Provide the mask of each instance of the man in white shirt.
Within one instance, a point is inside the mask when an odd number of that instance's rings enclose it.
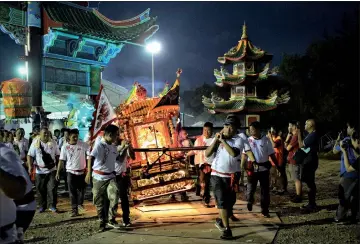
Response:
[[[16,135],[14,139],[14,143],[13,144],[17,146],[19,150],[21,160],[24,162],[26,162],[27,161],[26,156],[27,158],[27,153],[29,149],[29,142],[28,140],[24,138],[25,133],[23,129],[22,128],[18,128],[15,135]]]
[[[118,201],[118,188],[115,177],[115,162],[118,155],[117,149],[114,144],[119,136],[119,128],[114,125],[110,125],[105,128],[103,139],[99,143],[95,144],[90,154],[87,164],[88,169],[86,177],[86,183],[89,184],[92,176],[93,186],[93,202],[96,207],[98,216],[100,221],[99,231],[101,232],[105,230],[106,224],[115,228],[119,228],[119,226],[115,219],[116,218]],[[109,208],[106,208],[108,200],[110,204]]]
[[[211,181],[217,206],[219,210],[221,218],[217,218],[215,223],[216,227],[223,232],[221,238],[224,239],[232,239],[232,233],[229,224],[229,213],[233,206],[234,198],[236,198],[236,193],[234,189],[235,183],[235,175],[237,168],[238,161],[236,159],[242,150],[248,151],[249,149],[244,140],[240,138],[234,138],[239,124],[237,117],[232,116],[225,119],[224,127],[220,133],[216,133],[214,140],[205,152],[205,156],[210,158],[214,153],[214,159],[212,163]],[[250,151],[248,156],[253,157]]]
[[[260,182],[261,192],[261,212],[264,217],[270,217],[269,212],[270,196],[270,192],[269,171],[272,166],[269,160],[269,156],[278,169],[278,162],[275,156],[275,152],[271,142],[267,136],[261,136],[261,127],[260,122],[256,121],[251,124],[249,128],[250,136],[248,140],[251,150],[255,158],[256,163],[251,159],[248,160],[251,161],[251,169],[248,168],[246,169],[251,171],[251,174],[248,174],[247,195],[247,200],[248,202],[247,207],[249,211],[252,211],[252,206],[254,202],[254,195],[256,191],[258,181]]]
[[[59,150],[61,150],[61,149],[64,145],[68,143],[69,139],[69,135],[70,129],[66,128],[62,128],[61,130],[61,134],[63,135],[58,141]],[[64,161],[64,170],[62,170],[61,174],[64,180],[65,187],[65,191],[66,193],[69,189],[68,188],[67,176],[66,171],[66,161]]]
[[[66,143],[61,149],[58,167],[56,175],[56,180],[59,181],[60,179],[60,175],[64,162],[68,162],[66,164],[67,180],[69,188],[72,210],[71,217],[75,217],[79,215],[79,208],[83,209],[83,205],[86,186],[85,182],[86,160],[86,154],[89,148],[89,145],[83,142],[78,140],[79,132],[76,128],[69,131],[69,143]]]
[[[195,150],[187,153],[187,157],[188,156],[196,155],[194,160],[195,166],[199,167],[199,178],[201,190],[201,195],[203,199],[205,206],[209,208],[210,198],[210,188],[211,168],[212,160],[214,159],[212,155],[210,158],[205,157],[205,151]],[[196,147],[206,146],[210,146],[214,138],[212,137],[213,131],[213,124],[210,122],[206,122],[203,127],[203,131],[202,135],[197,138],[194,145]]]
[[[0,243],[5,244],[11,243],[15,243],[17,234],[16,229],[15,223],[16,219],[16,206],[13,199],[20,199],[24,197],[26,190],[27,184],[25,175],[20,161],[21,161],[17,154],[12,150],[7,147],[2,143],[0,143]]]
[[[121,131],[120,136],[116,144],[117,146],[118,155],[116,159],[115,169],[116,175],[116,179],[118,186],[119,191],[119,195],[121,202],[123,225],[124,227],[128,227],[131,225],[130,218],[130,211],[128,195],[128,189],[131,183],[130,178],[127,172],[127,167],[128,157],[134,160],[135,158],[135,154],[131,145],[128,141],[126,141],[123,131],[122,133]]]
[[[49,204],[49,210],[53,212],[57,212],[56,206],[57,202],[57,191],[55,179],[56,173],[56,162],[57,158],[60,154],[58,146],[54,142],[49,136],[49,130],[45,127],[43,127],[40,132],[40,136],[35,138],[32,143],[29,150],[27,160],[28,158],[28,164],[29,174],[31,174],[31,170],[33,166],[33,162],[35,161],[36,172],[35,181],[36,187],[38,192],[37,196],[39,200],[40,209],[39,210],[40,213],[44,212]]]

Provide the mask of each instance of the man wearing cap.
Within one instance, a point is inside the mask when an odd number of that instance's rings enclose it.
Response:
[[[206,150],[205,155],[207,157],[214,157],[211,168],[212,169],[211,178],[211,184],[213,188],[214,195],[221,218],[217,218],[215,224],[217,228],[223,232],[221,238],[224,239],[232,239],[232,233],[229,224],[229,213],[233,206],[234,197],[236,200],[236,193],[234,189],[235,183],[235,174],[237,170],[237,160],[235,160],[242,150],[245,150],[250,158],[254,159],[252,153],[248,152],[249,148],[246,141],[241,138],[234,136],[236,135],[239,123],[237,117],[233,116],[229,116],[225,121],[224,126],[220,133],[216,133],[215,137],[210,145]]]

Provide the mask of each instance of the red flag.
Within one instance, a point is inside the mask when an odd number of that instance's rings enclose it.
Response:
[[[100,131],[110,124],[116,119],[116,115],[114,110],[111,105],[103,89],[103,85],[101,85],[100,88],[99,93],[96,99],[95,112],[94,110],[93,117],[94,117],[92,123],[92,137],[91,135],[92,140],[96,138]]]

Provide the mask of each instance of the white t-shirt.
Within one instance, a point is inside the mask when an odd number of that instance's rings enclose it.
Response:
[[[77,144],[73,145],[66,143],[61,149],[60,157],[59,159],[63,161],[66,161],[66,171],[71,173],[73,174],[80,175],[84,173],[84,171],[78,171],[86,168],[86,154],[89,148],[89,145],[81,141],[78,141]]]
[[[95,143],[94,147],[90,154],[91,156],[95,158],[93,167],[91,168],[94,170],[100,171],[109,174],[107,175],[103,175],[93,172],[93,177],[97,180],[106,180],[114,178],[115,176],[112,172],[116,171],[115,170],[115,162],[118,154],[116,146],[107,144],[105,141],[101,140],[99,143]]]
[[[12,175],[17,176],[23,176],[24,170],[19,157],[14,151],[10,149],[2,143],[0,143],[0,169]],[[0,190],[0,227],[8,225],[15,222],[16,218],[16,206],[13,200],[9,198],[3,193],[1,189]],[[15,226],[6,232],[9,236],[5,240],[0,238],[0,243],[10,243],[16,241],[16,230]]]
[[[54,142],[53,140],[47,143],[43,143],[39,138],[36,138],[32,143],[29,150],[28,155],[29,156],[33,157],[35,166],[36,165],[37,165],[36,169],[36,173],[39,174],[47,174],[57,169],[56,168],[55,165],[52,169],[44,168],[45,165],[43,161],[41,150],[39,146],[39,140],[45,152],[46,152],[51,155],[51,156],[55,163],[56,157],[60,155],[60,152],[58,147]],[[35,163],[36,160],[36,164]]]
[[[200,166],[205,163],[210,164],[211,166],[213,159],[214,161],[214,155],[213,153],[210,157],[206,157],[205,155],[205,151],[207,150],[196,150],[195,152],[194,150],[195,156],[195,160],[194,160],[196,165],[199,164],[199,166]],[[195,147],[206,146],[210,146],[214,139],[214,137],[206,138],[202,135],[196,139],[196,140],[194,144]]]
[[[18,142],[16,138],[14,138],[14,145],[17,145],[19,149],[20,153],[20,158],[22,159],[26,158],[26,152],[28,151],[29,147],[29,141],[27,139],[23,138],[19,141]]]
[[[268,169],[265,167],[261,166],[261,164],[269,161],[269,157],[270,155],[275,153],[275,152],[270,140],[265,136],[261,137],[260,139],[256,139],[252,136],[251,135],[248,139],[248,140],[251,150],[253,153],[256,161],[259,165],[259,171],[263,171]]]
[[[239,167],[236,165],[241,163],[236,160],[237,157],[233,157],[230,155],[222,144],[220,144],[216,152],[213,153],[214,157],[211,168],[216,171],[223,173],[236,173]],[[249,147],[245,140],[239,137],[235,137],[230,139],[226,139],[226,141],[232,148],[236,148],[239,152],[240,154],[243,150],[248,151]],[[231,177],[229,176],[217,173],[213,171],[212,171],[211,175],[215,175],[221,177]],[[213,143],[213,142],[216,138],[215,137],[211,143]]]

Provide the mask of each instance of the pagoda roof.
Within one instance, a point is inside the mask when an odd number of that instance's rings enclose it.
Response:
[[[150,37],[159,29],[158,25],[155,25],[156,17],[150,17],[150,9],[148,9],[136,17],[126,20],[114,21],[107,18],[95,9],[84,7],[70,3],[62,2],[44,2],[42,4],[44,8],[44,30],[45,34],[48,32],[49,28],[62,31],[74,32],[75,34],[87,36],[97,39],[106,40],[110,42],[130,42],[143,44],[146,39]]]
[[[276,90],[267,99],[263,99],[254,97],[246,97],[234,99],[226,100],[214,96],[211,98],[203,97],[202,102],[207,109],[211,113],[230,113],[251,112],[262,112],[272,110],[277,108],[281,104],[286,104],[290,99],[289,94],[285,93],[280,96],[279,97]]]
[[[268,62],[272,59],[273,55],[268,53],[260,48],[257,47],[252,44],[247,35],[247,28],[245,24],[243,26],[243,31],[241,39],[236,46],[233,47],[226,53],[222,57],[218,57],[218,62],[222,64],[236,63],[241,62],[247,60],[255,61]]]

